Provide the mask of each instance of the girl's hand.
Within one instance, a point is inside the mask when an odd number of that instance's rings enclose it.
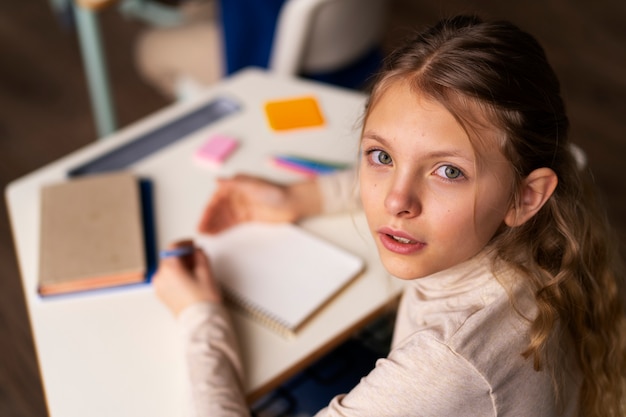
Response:
[[[204,211],[198,226],[199,232],[210,234],[218,233],[228,228],[244,222],[256,221],[267,222],[294,222],[305,216],[319,213],[321,209],[320,197],[315,183],[311,181],[288,186],[276,184],[259,178],[245,175],[238,175],[231,179],[219,179],[217,189]]]
[[[222,299],[220,288],[216,280],[213,276],[208,258],[201,249],[195,248],[193,253],[184,257],[173,257],[161,259],[158,269],[153,278],[153,283],[157,296],[172,312],[176,316],[187,307],[198,302],[209,302],[220,303]],[[171,247],[180,247],[180,244]]]

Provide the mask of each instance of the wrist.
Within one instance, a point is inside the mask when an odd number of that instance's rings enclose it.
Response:
[[[288,186],[287,191],[288,197],[293,215],[294,215],[294,221],[297,221],[307,217],[320,214],[322,210],[321,196],[315,180],[310,181],[302,182]]]
[[[221,305],[222,303],[221,298],[194,297],[194,298],[187,299],[176,304],[170,305],[170,309],[175,317],[179,317],[184,311],[189,310],[192,306],[202,306]],[[195,307],[193,308],[199,308]]]
[[[225,306],[220,303],[213,303],[207,301],[203,302],[198,302],[187,306],[175,317],[176,321],[189,331],[193,331],[206,322],[207,318],[219,314],[224,314]]]

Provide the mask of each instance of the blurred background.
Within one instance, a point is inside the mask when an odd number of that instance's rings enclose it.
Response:
[[[441,17],[462,12],[476,12],[486,17],[508,19],[536,36],[543,45],[561,81],[572,125],[572,139],[585,150],[610,217],[623,245],[626,241],[626,176],[621,171],[626,154],[626,2],[619,0],[570,1],[566,0],[528,0],[521,2],[490,0],[388,0],[389,12],[385,25],[383,48],[387,52],[412,29],[433,23]],[[54,160],[95,140],[97,136],[76,32],[69,16],[56,14],[47,0],[0,1],[0,181],[4,190],[8,183]],[[46,416],[38,371],[5,204],[0,206],[0,369],[0,416]],[[123,16],[115,7],[107,7],[98,12],[107,61],[118,127],[123,127],[169,104],[171,100],[144,82],[137,72],[134,55],[135,41],[147,24]]]

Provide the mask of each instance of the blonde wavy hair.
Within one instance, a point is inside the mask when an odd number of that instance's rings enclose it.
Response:
[[[553,343],[573,343],[577,361],[583,377],[579,399],[581,414],[586,417],[625,416],[626,380],[626,327],[618,283],[621,273],[616,242],[612,244],[607,220],[592,187],[590,173],[580,167],[572,154],[568,138],[569,124],[556,75],[549,64],[543,49],[532,36],[506,21],[486,22],[475,16],[458,16],[442,21],[411,39],[388,57],[372,91],[365,116],[389,85],[398,80],[406,81],[414,89],[445,105],[468,132],[481,121],[477,119],[475,109],[502,132],[501,150],[513,166],[516,178],[513,204],[520,203],[520,186],[524,178],[536,168],[549,167],[558,175],[558,186],[544,207],[530,220],[518,227],[502,227],[490,243],[500,259],[508,262],[528,277],[526,284],[534,294],[539,313],[531,319],[529,345],[522,355],[531,359],[537,372],[545,368],[553,372],[557,399],[563,371],[557,369]],[[475,135],[469,135],[478,150],[481,145]]]

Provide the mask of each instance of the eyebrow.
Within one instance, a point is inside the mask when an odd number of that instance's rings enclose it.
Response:
[[[437,150],[423,155],[427,158],[435,158],[455,157],[463,159],[470,163],[474,163],[474,158],[469,158],[465,155],[453,149],[447,150]],[[371,139],[381,143],[383,145],[389,147],[390,145],[388,140],[374,132],[368,131],[363,133],[362,139]]]

